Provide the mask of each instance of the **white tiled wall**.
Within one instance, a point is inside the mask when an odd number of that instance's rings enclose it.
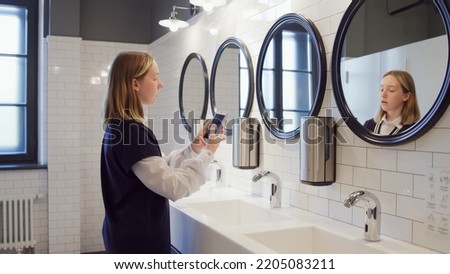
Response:
[[[148,45],[134,45],[118,43],[83,41],[79,38],[49,36],[46,41],[48,70],[47,74],[48,88],[45,92],[48,106],[46,119],[48,129],[45,135],[48,141],[47,150],[48,170],[30,171],[12,171],[0,172],[1,184],[1,193],[9,194],[17,192],[49,194],[37,202],[35,222],[36,228],[35,232],[38,243],[35,252],[40,253],[68,253],[95,252],[104,250],[101,235],[101,226],[104,213],[99,179],[100,169],[99,163],[102,132],[101,113],[104,93],[106,86],[108,67],[118,52],[125,50],[148,51]]]
[[[94,252],[104,250],[101,234],[101,229],[104,213],[99,176],[100,172],[100,157],[102,133],[102,112],[103,104],[106,88],[108,70],[111,63],[117,53],[125,50],[148,51],[148,45],[134,45],[119,43],[110,43],[90,41],[82,41],[81,45],[80,56],[81,63],[80,114],[81,125],[80,132],[80,161],[81,173],[80,178],[81,198],[80,202],[81,218],[81,252]]]
[[[341,203],[350,192],[361,189],[368,189],[380,199],[382,204],[382,233],[397,238],[446,252],[450,252],[450,239],[426,234],[424,227],[424,212],[425,169],[430,166],[449,167],[449,154],[450,144],[446,140],[450,135],[450,112],[448,111],[436,126],[415,142],[395,147],[380,147],[371,145],[359,139],[347,127],[341,127],[339,131],[347,142],[339,144],[337,150],[337,182],[331,186],[317,187],[304,185],[299,182],[299,144],[287,144],[279,140],[275,143],[264,143],[261,148],[261,169],[269,169],[280,175],[284,182],[283,197],[284,203],[361,227],[364,221],[364,209],[360,206],[347,209]],[[166,88],[161,94],[158,103],[150,108],[150,113],[158,113],[158,117],[170,116],[174,109],[167,108],[168,105],[175,107],[177,88],[175,84],[177,75],[184,59],[191,51],[199,52],[204,58],[210,70],[214,54],[223,41],[230,37],[236,37],[243,40],[249,48],[255,68],[262,42],[267,32],[276,19],[285,13],[294,12],[304,15],[314,21],[322,36],[326,50],[329,65],[336,31],[343,14],[351,0],[331,0],[283,1],[235,1],[209,15],[204,15],[194,21],[189,28],[167,35],[150,45],[150,49],[160,61],[161,76],[166,79]],[[255,171],[239,170],[232,167],[231,160],[231,144],[223,144],[215,157],[225,165],[228,183],[246,191],[268,195],[268,186],[255,186],[250,180]],[[334,101],[330,76],[328,76],[327,89],[322,113],[331,112],[337,121],[340,117]],[[266,3],[264,9],[251,15],[247,11],[257,3]],[[208,36],[208,30],[211,26],[219,29],[219,36]],[[256,97],[251,116],[260,118]],[[181,146],[173,142],[163,146],[166,152]],[[199,35],[207,38],[199,39]]]
[[[211,14],[201,14],[192,20],[190,27],[167,35],[150,45],[141,45],[88,41],[70,37],[49,37],[47,41],[48,51],[48,90],[43,91],[48,96],[47,105],[48,170],[0,171],[0,194],[23,193],[49,194],[37,201],[35,237],[38,241],[36,253],[67,253],[94,252],[103,250],[101,235],[101,226],[103,214],[99,174],[100,170],[101,112],[106,81],[105,72],[117,53],[124,50],[150,51],[156,56],[165,88],[160,94],[157,103],[149,108],[148,116],[154,119],[154,130],[161,142],[162,149],[166,152],[184,146],[174,141],[174,133],[188,141],[184,127],[170,124],[166,130],[164,119],[173,118],[178,108],[178,88],[181,69],[185,59],[192,52],[200,53],[205,59],[209,72],[217,49],[228,37],[236,37],[247,43],[255,68],[262,42],[267,32],[276,19],[289,12],[297,12],[313,20],[321,33],[324,41],[329,64],[336,30],[343,13],[351,0],[293,0],[241,1],[236,0]],[[449,167],[450,159],[450,111],[446,112],[440,122],[424,136],[414,142],[396,147],[384,148],[370,145],[359,139],[347,127],[341,127],[339,131],[347,142],[337,146],[337,183],[321,188],[299,183],[299,143],[287,144],[280,140],[273,142],[264,127],[266,140],[261,147],[261,169],[273,170],[283,178],[283,203],[362,227],[364,215],[362,207],[345,208],[341,202],[350,192],[367,188],[380,198],[382,205],[382,233],[391,236],[448,253],[450,252],[450,239],[427,234],[424,227],[424,202],[425,182],[424,171],[427,166],[438,166]],[[215,157],[225,165],[227,182],[236,188],[268,196],[268,185],[250,183],[255,170],[241,170],[231,167],[231,145],[224,142]],[[329,110],[337,120],[340,116],[334,104],[330,75],[328,77],[326,94],[322,111]],[[260,117],[255,97],[251,117]],[[265,8],[257,12],[249,13],[250,7],[255,4]],[[220,29],[218,36],[211,36],[208,30],[212,27]]]
[[[100,155],[102,132],[102,121],[101,117],[106,86],[109,66],[118,52],[126,50],[148,51],[148,45],[136,45],[88,41],[83,41],[79,38],[63,37],[48,37],[48,63],[49,71],[48,76],[49,128],[48,132],[49,216],[49,253],[66,253],[95,252],[104,250],[101,235],[101,227],[104,213],[101,195],[100,176]]]
[[[80,250],[80,180],[81,176],[80,163],[80,131],[81,127],[80,118],[80,60],[79,55],[81,44],[81,38],[58,38],[48,37],[48,52],[48,132],[47,138],[48,142],[48,215],[49,253],[70,253]]]

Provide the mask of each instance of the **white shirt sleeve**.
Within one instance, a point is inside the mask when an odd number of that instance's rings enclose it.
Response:
[[[164,156],[169,166],[174,167],[179,167],[183,160],[195,157],[199,155],[193,151],[190,145],[189,145],[184,148],[185,149],[172,151],[168,156]]]
[[[189,145],[189,148],[173,152],[165,158],[156,156],[145,158],[133,165],[132,170],[137,177],[152,191],[173,201],[186,197],[199,190],[201,185],[205,184],[206,178],[206,170],[213,158],[213,153],[206,151],[197,154],[191,150]]]

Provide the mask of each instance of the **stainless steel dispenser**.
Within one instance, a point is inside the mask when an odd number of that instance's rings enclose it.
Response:
[[[232,122],[232,142],[233,162],[233,166],[237,168],[244,169],[251,169],[259,167],[259,156],[260,134],[260,125],[259,121],[255,118],[235,118]]]
[[[302,183],[319,186],[324,185],[329,185],[335,182],[336,174],[335,170],[336,164],[336,153],[335,124],[332,117],[321,117],[305,116],[301,118],[300,159],[300,179]]]

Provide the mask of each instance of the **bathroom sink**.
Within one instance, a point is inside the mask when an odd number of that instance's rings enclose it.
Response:
[[[203,196],[194,200],[186,200],[179,203],[171,203],[170,211],[171,233],[171,242],[181,253],[190,254],[244,254],[248,253],[259,254],[369,254],[389,253],[391,254],[436,253],[435,251],[383,235],[380,242],[370,242],[363,240],[363,228],[340,222],[309,213],[293,211],[288,208],[276,209],[270,208],[266,200],[259,200],[247,197],[237,198],[233,197],[217,200],[212,200],[213,196],[209,191],[207,196]]]
[[[361,239],[354,239],[340,235],[331,231],[325,230],[312,225],[305,226],[258,232],[246,233],[245,235],[253,240],[274,251],[274,253],[291,254],[349,254],[360,253],[364,254],[377,253],[384,253],[383,251],[373,247],[369,244]]]
[[[275,212],[270,209],[251,204],[242,200],[236,199],[234,200],[227,200],[206,202],[192,203],[187,204],[187,206],[203,214],[216,221],[226,225],[235,225],[233,226],[241,225],[283,221],[289,219],[289,218]]]

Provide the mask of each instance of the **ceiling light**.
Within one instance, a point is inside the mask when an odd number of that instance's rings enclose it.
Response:
[[[210,35],[213,36],[217,36],[219,34],[219,30],[216,28],[210,28],[209,31]]]
[[[190,0],[191,5],[200,6],[206,11],[209,12],[213,10],[214,8],[225,5],[227,2],[227,0]]]
[[[185,21],[181,20],[176,17],[177,11],[176,13],[176,9],[191,9],[186,7],[173,6],[173,10],[171,13],[170,17],[167,19],[161,20],[159,21],[159,25],[169,28],[172,32],[174,32],[181,28],[185,28],[185,27],[189,26],[189,23]]]

